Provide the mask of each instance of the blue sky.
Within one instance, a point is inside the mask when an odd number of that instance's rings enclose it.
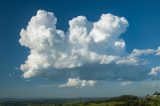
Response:
[[[160,57],[155,55],[160,45],[160,20],[159,22],[160,16],[160,6],[159,8],[160,2],[157,0],[147,0],[149,1],[141,0],[142,1],[136,0],[129,1],[127,0],[100,0],[102,1],[94,0],[75,0],[77,1],[71,0],[64,1],[56,0],[52,1],[46,0],[39,0],[9,1],[1,1],[0,6],[1,19],[0,22],[0,50],[1,48],[0,57],[0,98],[9,97],[78,97],[113,96],[124,94],[132,94],[140,96],[153,93],[156,90],[160,90],[159,79],[159,75],[157,72],[156,76],[146,77],[151,70],[151,69],[160,65],[159,63]],[[57,19],[56,27],[66,33],[71,25],[69,27],[69,21],[78,16],[85,16],[91,23],[97,22],[100,18],[102,14],[107,14],[109,13],[115,16],[121,17],[125,17],[128,22],[129,27],[125,26],[127,32],[120,34],[119,38],[125,40],[125,50],[124,50],[127,55],[131,54],[134,49],[142,50],[153,49],[154,53],[150,53],[146,55],[141,54],[138,58],[138,60],[147,59],[149,62],[148,64],[135,66],[136,65],[115,65],[115,63],[99,65],[97,59],[94,64],[86,62],[87,64],[83,65],[79,67],[75,67],[71,70],[67,68],[58,69],[58,71],[62,71],[62,73],[57,72],[57,67],[53,66],[49,70],[45,68],[45,72],[49,72],[49,76],[45,73],[37,74],[28,78],[24,78],[24,73],[20,67],[26,61],[31,49],[28,47],[24,47],[25,43],[20,44],[19,42],[21,29],[24,28],[27,32],[26,28],[32,16],[36,16],[38,10],[42,9],[46,12],[52,12]],[[81,83],[81,81],[94,81],[98,82],[94,86],[76,87],[58,87],[58,86],[67,82],[68,78],[75,79]],[[97,50],[101,50],[101,46],[96,46],[96,54]],[[121,53],[117,55],[121,58]],[[118,75],[116,70],[120,70]],[[55,70],[55,73],[52,73],[52,70]],[[65,49],[69,49],[67,45]],[[66,63],[68,61],[62,60]],[[145,62],[142,60],[141,63]],[[89,83],[85,83],[86,85]]]

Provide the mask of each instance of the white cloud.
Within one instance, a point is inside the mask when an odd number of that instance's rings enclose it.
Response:
[[[59,85],[60,89],[62,87],[82,87],[89,86],[92,87],[93,86],[98,82],[94,80],[80,80],[78,76],[77,78],[69,78],[67,83],[65,84]]]
[[[136,57],[132,56],[134,57],[130,56],[125,57],[121,58],[115,62],[117,63],[115,64],[121,64],[134,65],[138,65],[140,63],[140,59]]]
[[[124,86],[128,85],[132,83],[131,81],[125,81],[120,83],[122,84],[120,85]]]
[[[120,18],[120,17],[115,16],[111,14],[102,14],[101,19],[97,22],[93,23],[93,28],[90,33],[90,36],[92,36],[94,41],[95,42],[100,43],[98,42],[115,43],[116,40],[119,40],[120,33],[121,34],[125,32],[127,27],[128,27],[128,23],[126,19],[123,17]]]
[[[120,34],[126,31],[128,24],[127,20],[123,17],[118,17],[111,14],[103,14],[100,20],[96,22],[90,22],[83,16],[79,16],[69,21],[69,29],[67,35],[61,30],[56,29],[56,25],[57,19],[53,13],[42,10],[38,10],[37,15],[32,17],[26,29],[22,29],[20,33],[21,37],[19,41],[22,46],[26,46],[30,49],[30,53],[25,63],[21,65],[21,69],[24,73],[24,78],[29,78],[37,75],[44,72],[44,70],[51,69],[66,69],[72,68],[79,67],[85,64],[92,63],[106,64],[113,63],[119,60],[121,55],[125,50],[125,42],[121,39],[119,39]]]
[[[125,46],[125,42],[123,40],[115,42],[115,46],[119,47],[120,48],[124,48]]]
[[[148,74],[150,75],[157,76],[157,75],[160,71],[160,66],[156,66],[158,67],[154,67],[152,68],[150,73]]]
[[[134,49],[130,55],[132,57],[137,57],[143,55],[154,55],[152,54],[156,55],[160,55],[160,47],[156,48],[158,49],[143,49],[145,50]]]
[[[152,49],[148,49],[142,50],[134,49],[131,54],[131,56],[135,56],[148,55],[156,53],[156,50]]]
[[[88,20],[85,16],[79,16],[70,20],[69,23],[69,27],[67,32],[65,32],[56,28],[57,19],[52,12],[47,12],[43,10],[38,10],[36,15],[32,17],[27,26],[27,27],[22,29],[20,33],[21,37],[19,41],[21,45],[26,47],[30,49],[30,53],[27,58],[24,64],[21,65],[20,69],[24,72],[23,75],[24,78],[30,78],[36,76],[46,77],[50,77],[54,78],[58,77],[62,78],[62,72],[66,78],[70,78],[66,85],[71,85],[69,84],[75,81],[75,85],[81,86],[86,85],[95,84],[94,80],[112,78],[115,80],[121,78],[124,80],[129,80],[135,78],[136,80],[139,79],[146,78],[146,72],[148,76],[148,73],[143,70],[143,76],[140,70],[135,69],[142,69],[136,66],[144,62],[138,57],[142,55],[155,54],[159,55],[160,48],[156,50],[152,49],[140,50],[136,49],[130,54],[126,53],[125,49],[126,45],[125,41],[120,37],[122,33],[124,33],[129,25],[127,20],[123,17],[118,17],[111,14],[103,14],[97,22],[92,22]],[[82,78],[84,77],[87,79],[85,75],[88,75],[89,79],[93,79],[93,81],[88,80],[80,80],[79,78],[71,79],[73,73],[78,73],[76,74]],[[89,74],[84,74],[83,75],[85,68]],[[130,66],[133,69],[128,70]],[[132,73],[136,76],[133,76],[129,73]],[[101,65],[104,69],[102,71]],[[71,75],[65,73],[72,73]],[[74,78],[78,76],[75,74]],[[104,74],[100,72],[106,72]],[[125,74],[121,73],[125,72]],[[86,68],[83,67],[86,66]],[[94,72],[91,71],[94,70]]]

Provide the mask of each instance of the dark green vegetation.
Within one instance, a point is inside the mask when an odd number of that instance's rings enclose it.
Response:
[[[22,100],[16,99],[1,99],[0,104],[0,106],[160,106],[160,93],[156,92],[151,96],[147,95],[146,97],[139,97],[131,95],[123,95],[118,97],[108,98],[83,98],[65,99],[43,99],[45,98],[37,99],[20,99]]]

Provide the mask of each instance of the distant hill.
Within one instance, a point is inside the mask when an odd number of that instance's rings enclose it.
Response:
[[[0,99],[0,106],[160,106],[160,97],[158,92],[155,92],[152,96],[148,95],[144,97],[139,97],[132,95],[125,95],[109,98],[104,97],[98,98],[97,97],[93,98],[82,97],[76,98],[21,98],[23,99],[17,98],[10,98]],[[159,96],[154,96],[157,95]]]

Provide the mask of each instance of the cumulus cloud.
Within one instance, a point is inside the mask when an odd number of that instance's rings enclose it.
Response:
[[[156,66],[158,67],[154,67],[152,68],[150,73],[148,74],[150,75],[157,76],[157,75],[160,71],[160,66]]]
[[[57,19],[53,13],[42,10],[38,10],[36,16],[32,17],[26,29],[22,29],[20,33],[21,37],[19,41],[21,45],[30,48],[30,53],[25,63],[21,65],[21,69],[24,73],[24,78],[29,78],[38,74],[42,72],[47,69],[59,69],[79,67],[87,63],[94,63],[96,62],[100,64],[108,64],[119,60],[119,55],[123,54],[125,47],[125,42],[121,39],[119,37],[121,33],[125,32],[127,27],[128,27],[128,23],[126,19],[122,17],[118,17],[111,14],[103,14],[98,22],[91,22],[87,20],[85,16],[79,16],[69,21],[69,29],[67,35],[61,30],[56,29],[56,25]]]
[[[148,49],[142,50],[134,49],[131,54],[131,56],[136,56],[147,55],[156,53],[156,50],[152,49]]]
[[[148,73],[145,68],[142,68],[140,64],[142,60],[138,57],[142,55],[154,54],[159,55],[160,53],[160,49],[154,50],[155,49],[141,50],[136,49],[130,54],[126,52],[126,44],[121,36],[127,29],[129,25],[127,20],[123,17],[115,16],[111,14],[102,14],[100,18],[97,22],[92,22],[88,20],[85,16],[79,16],[74,18],[69,21],[69,27],[67,33],[61,30],[56,28],[57,20],[53,12],[47,12],[43,10],[38,10],[36,15],[32,17],[27,26],[27,27],[22,29],[20,33],[20,37],[19,41],[21,45],[26,47],[30,49],[30,52],[25,62],[21,66],[20,68],[23,72],[23,78],[30,78],[36,76],[54,78],[58,77],[68,79],[68,81],[66,84],[60,85],[60,87],[71,86],[77,86],[81,87],[89,85],[90,86],[94,85],[97,82],[94,80],[116,80],[120,79],[127,80],[138,80],[147,78]],[[81,80],[76,76],[80,76]]]
[[[128,85],[132,83],[131,81],[125,81],[120,83],[122,84],[120,85],[124,86]]]
[[[152,55],[152,54],[156,55],[160,55],[160,47],[156,48],[158,49],[143,49],[145,50],[134,49],[130,55],[130,56],[134,57],[137,57],[143,55]]]
[[[80,80],[80,78],[78,77],[76,78],[69,78],[67,83],[65,84],[59,85],[60,89],[62,87],[82,87],[89,86],[92,87],[93,86],[98,82],[94,80]]]

